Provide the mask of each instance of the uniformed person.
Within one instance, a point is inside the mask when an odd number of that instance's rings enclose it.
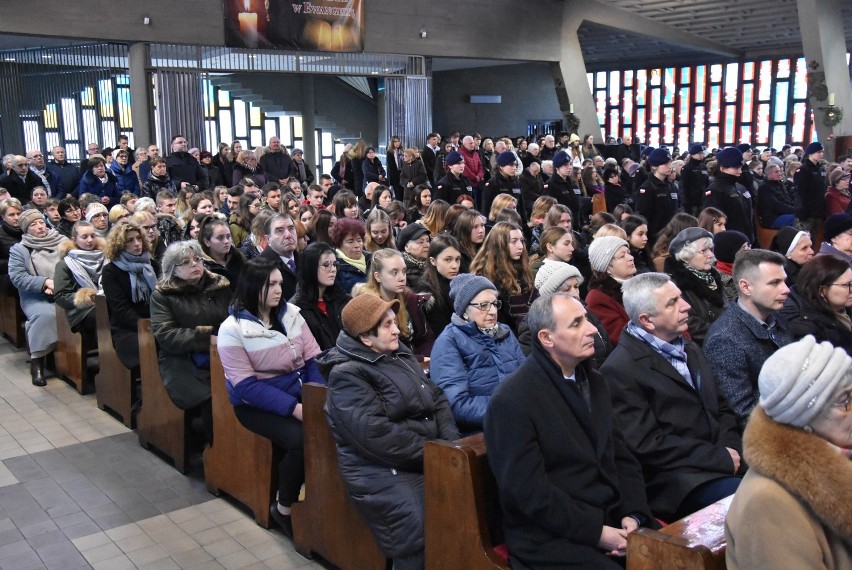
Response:
[[[559,203],[564,205],[571,210],[572,220],[579,220],[581,190],[575,186],[573,181],[569,176],[573,168],[571,158],[566,151],[560,151],[554,155],[553,162],[553,174],[543,187],[543,194],[555,198]]]
[[[649,236],[656,236],[665,226],[675,214],[681,210],[681,205],[676,184],[668,178],[673,169],[671,153],[665,148],[657,148],[648,154],[647,160],[650,170],[648,177],[639,187],[635,197],[636,209],[637,213],[645,217],[647,221]]]
[[[689,146],[688,151],[689,156],[681,171],[681,177],[685,201],[684,210],[688,213],[697,217],[700,211],[703,198],[709,182],[709,176],[707,168],[704,162],[706,148],[703,144],[696,143]]]
[[[466,194],[473,197],[473,190],[472,185],[468,178],[462,174],[465,167],[464,159],[458,151],[452,151],[445,157],[445,163],[448,168],[447,174],[437,182],[433,196],[433,201],[440,199],[446,201],[451,205],[456,203],[457,200],[461,195]]]
[[[738,231],[746,235],[751,243],[755,243],[753,200],[751,191],[738,182],[742,169],[743,154],[736,147],[728,147],[718,152],[716,156],[719,171],[705,192],[703,207],[714,207],[724,212],[727,218],[727,231]]]
[[[485,184],[482,200],[482,214],[488,215],[495,197],[499,194],[506,193],[511,194],[517,201],[517,211],[523,221],[528,219],[522,197],[519,178],[516,174],[517,167],[515,154],[510,151],[503,151],[496,158],[497,169],[494,176]]]

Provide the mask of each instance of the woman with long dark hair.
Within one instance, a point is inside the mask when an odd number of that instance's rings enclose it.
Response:
[[[644,273],[654,271],[653,264],[648,251],[648,229],[647,222],[643,216],[637,215],[631,215],[620,222],[620,226],[626,233],[631,255],[633,255],[637,273]]]
[[[198,236],[198,241],[203,252],[204,268],[213,273],[221,275],[229,280],[232,292],[236,289],[240,273],[245,263],[245,259],[240,251],[234,246],[230,230],[224,220],[217,216],[207,216],[200,224]]]
[[[467,272],[468,268],[482,246],[485,239],[485,221],[483,216],[476,210],[470,209],[460,214],[455,224],[453,231],[453,235],[459,242],[461,246],[462,262],[462,272]]]
[[[234,245],[241,246],[244,241],[251,233],[251,224],[254,218],[261,210],[261,201],[255,194],[245,193],[240,197],[238,207],[236,212],[231,212],[229,219],[229,225]]]
[[[335,283],[339,263],[334,250],[328,243],[316,242],[309,245],[302,253],[298,270],[298,288],[290,302],[299,308],[313,335],[322,350],[326,350],[334,346],[338,336],[343,327],[341,318],[342,310],[352,297]]]
[[[461,258],[460,245],[456,239],[448,234],[442,233],[434,238],[429,246],[428,263],[423,274],[415,288],[416,293],[425,293],[431,296],[422,306],[423,313],[429,328],[436,338],[449,325],[453,312],[453,305],[449,295],[451,282],[460,274]]]
[[[219,328],[217,346],[227,382],[227,387],[235,415],[242,425],[251,431],[269,439],[282,454],[278,469],[278,500],[270,505],[270,514],[286,535],[292,538],[293,534],[290,518],[290,507],[298,498],[304,479],[304,456],[302,418],[301,387],[305,382],[325,383],[314,359],[321,351],[298,308],[283,299],[281,272],[272,260],[256,259],[247,263],[238,283],[229,311],[230,315]]]

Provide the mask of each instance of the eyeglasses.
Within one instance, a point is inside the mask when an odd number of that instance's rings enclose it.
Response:
[[[833,283],[830,285],[834,286],[838,286],[847,288],[850,294],[852,294],[852,282],[848,282],[850,283]]]
[[[850,412],[850,403],[852,403],[852,399],[848,393],[843,399],[833,404],[832,403],[832,407],[843,411]]]
[[[492,302],[470,303],[469,307],[470,306],[475,307],[481,311],[485,312],[489,311],[492,306],[498,311],[502,306],[502,300],[496,300]]]
[[[339,266],[339,262],[333,261],[334,262],[329,261],[331,262],[324,262],[319,264],[319,266],[323,268],[327,271],[331,271],[336,270]]]

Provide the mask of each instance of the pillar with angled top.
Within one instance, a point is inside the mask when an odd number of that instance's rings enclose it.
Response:
[[[148,45],[140,41],[129,45],[128,63],[130,82],[130,92],[131,116],[135,147],[145,147],[156,142],[152,138],[151,118],[152,114],[152,86],[148,70],[150,64],[149,60]],[[159,141],[160,145],[165,144]]]
[[[852,85],[850,81],[850,70],[846,60],[846,45],[841,4],[846,0],[797,0],[797,4],[804,56],[808,65],[808,76],[810,103],[814,111],[815,126],[819,139],[824,144],[826,158],[830,160],[835,156],[834,138],[852,135]],[[830,98],[833,93],[833,105],[842,109],[844,117],[840,123],[832,127],[826,126],[824,122],[826,110],[822,109],[831,106]]]

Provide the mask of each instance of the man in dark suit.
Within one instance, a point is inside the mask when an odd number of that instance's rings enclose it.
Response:
[[[640,466],[631,455],[613,421],[610,395],[603,378],[589,363],[598,329],[588,321],[583,305],[564,292],[536,299],[526,318],[533,336],[533,350],[525,363],[499,385],[488,404],[484,426],[489,461],[498,486],[506,539],[513,566],[535,568],[621,568],[612,558],[626,555],[626,535],[640,526],[657,526],[648,509]]]
[[[277,264],[282,276],[282,293],[284,299],[289,300],[295,294],[297,286],[297,273],[298,255],[295,250],[297,237],[294,221],[288,214],[276,213],[265,222],[264,233],[268,244],[259,257],[271,260]]]
[[[30,168],[27,157],[19,155],[15,155],[12,159],[11,163],[12,167],[8,174],[0,175],[0,187],[6,188],[11,196],[19,200],[23,205],[30,201],[32,189],[38,186],[44,186],[43,180],[34,172]]]
[[[421,157],[424,164],[431,187],[435,188],[437,182],[434,178],[434,171],[436,166],[437,156],[439,150],[439,136],[435,133],[430,133],[427,137],[427,143],[421,151]]]
[[[649,504],[654,514],[668,521],[674,521],[733,493],[741,480],[735,476],[742,468],[740,457],[742,442],[737,426],[737,418],[717,388],[713,372],[697,344],[684,338],[690,307],[668,275],[661,273],[644,273],[623,283],[623,301],[630,320],[616,347],[601,368],[610,390],[615,418],[629,448],[642,465]]]

